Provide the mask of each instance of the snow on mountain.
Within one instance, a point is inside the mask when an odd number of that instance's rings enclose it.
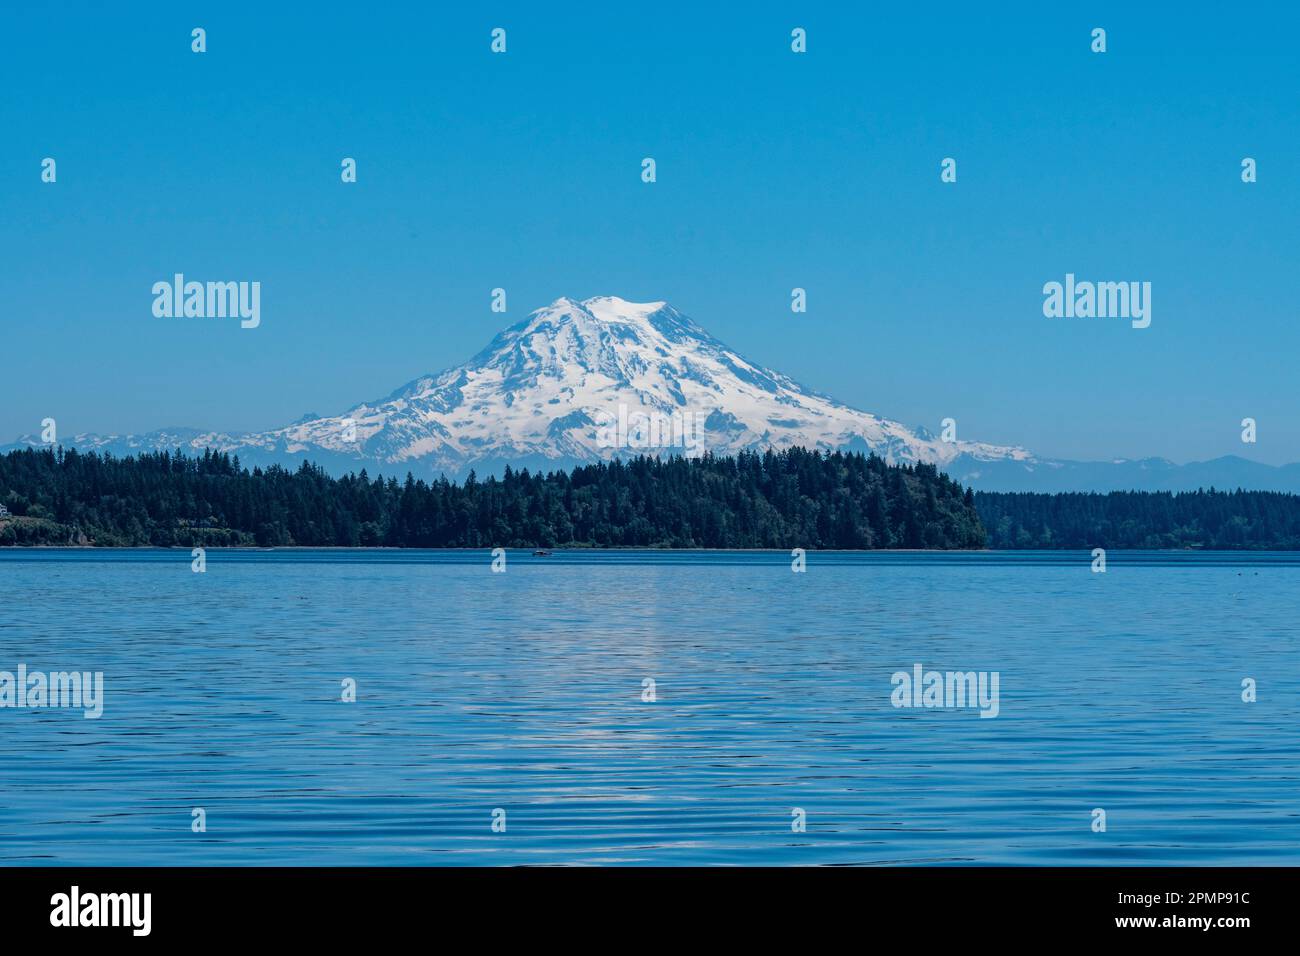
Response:
[[[663,302],[633,303],[612,296],[579,301],[563,298],[503,332],[469,362],[436,375],[419,378],[380,401],[356,406],[343,414],[243,438],[242,444],[307,452],[315,448],[393,463],[420,461],[438,470],[457,471],[480,462],[529,458],[588,461],[643,451],[684,454],[799,445],[830,450],[861,443],[892,461],[948,462],[964,452],[978,459],[1029,458],[1023,450],[967,442],[946,443],[901,425],[851,408],[799,385],[788,377],[745,360],[684,315]]]
[[[387,474],[406,472],[459,475],[471,468],[487,471],[507,462],[558,467],[633,454],[690,454],[790,447],[874,451],[891,462],[1028,462],[1033,460],[1026,450],[974,442],[945,442],[927,432],[851,408],[742,357],[665,302],[635,303],[604,295],[582,301],[561,298],[499,334],[468,363],[414,380],[381,400],[360,404],[336,416],[308,416],[282,428],[238,435],[176,428],[137,436],[78,435],[64,444],[122,452],[152,448],[219,449],[249,462],[307,458],[335,467],[378,467]]]

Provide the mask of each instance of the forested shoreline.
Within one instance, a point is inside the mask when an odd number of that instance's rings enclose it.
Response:
[[[927,464],[891,466],[875,455],[794,450],[694,458],[638,458],[545,473],[507,469],[501,478],[470,475],[461,483],[355,475],[333,478],[316,465],[246,469],[234,457],[209,451],[198,457],[163,451],[124,458],[59,449],[27,449],[0,455],[0,546],[240,546],[488,548],[619,547],[755,549],[1080,549],[1103,548],[1300,550],[1300,495],[1243,491],[1068,493],[974,493]]]
[[[890,466],[874,455],[818,453],[797,449],[733,457],[637,458],[546,473],[507,469],[502,477],[480,480],[471,472],[463,483],[355,475],[334,478],[315,465],[247,469],[225,454],[209,452],[195,458],[164,451],[123,458],[67,450],[27,449],[0,456],[0,500],[16,518],[0,520],[0,545],[80,544],[106,546],[374,546],[444,548],[522,547],[801,548],[809,549],[982,548],[986,540],[970,493],[930,465]]]
[[[1300,550],[1300,496],[1278,492],[1210,489],[1186,492],[1032,493],[976,492],[975,501],[991,549],[1090,549],[1095,547],[1123,549]]]

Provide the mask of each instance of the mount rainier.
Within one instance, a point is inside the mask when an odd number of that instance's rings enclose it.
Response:
[[[81,434],[59,441],[66,447],[124,454],[167,447],[193,453],[209,448],[238,456],[245,465],[315,461],[336,474],[368,468],[372,474],[429,477],[497,473],[505,466],[554,469],[636,454],[694,454],[705,450],[723,454],[800,445],[809,449],[873,451],[891,463],[932,462],[961,482],[987,488],[1050,490],[1072,487],[1174,487],[1204,479],[1162,459],[1091,464],[1038,459],[1022,448],[965,441],[945,442],[927,432],[849,407],[741,356],[665,302],[637,303],[602,295],[580,301],[563,297],[498,334],[480,353],[462,365],[416,379],[385,397],[325,418],[310,415],[284,427],[253,433],[204,432],[193,429],[167,429],[136,435]],[[643,447],[644,442],[611,443],[609,423],[620,416],[695,423],[699,440],[688,447]],[[1276,469],[1238,459],[1221,459],[1200,466],[1242,466],[1280,474],[1297,466]],[[13,448],[40,444],[38,436],[23,436]]]

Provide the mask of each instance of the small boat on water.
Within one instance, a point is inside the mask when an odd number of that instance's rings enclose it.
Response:
[[[533,553],[534,556],[552,556],[552,552],[545,550],[535,550]]]

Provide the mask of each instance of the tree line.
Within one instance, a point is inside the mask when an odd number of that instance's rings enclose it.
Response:
[[[545,473],[507,468],[502,476],[479,480],[472,471],[463,482],[369,477],[366,471],[335,478],[307,461],[295,470],[274,466],[249,470],[228,455],[207,450],[201,456],[165,451],[122,457],[60,449],[23,449],[0,456],[0,500],[15,517],[0,520],[0,545],[85,544],[108,546],[231,546],[552,547],[777,548],[785,549],[982,548],[986,540],[969,491],[927,464],[891,466],[875,455],[811,452],[801,448],[736,455],[618,460]]]
[[[1037,493],[976,493],[976,507],[988,537],[988,547],[996,549],[1183,549],[1232,550],[1245,549],[1300,550],[1300,496],[1287,493],[1237,490],[1229,492],[1214,489],[1185,492]]]
[[[318,466],[246,468],[228,454],[206,451],[201,456],[161,451],[126,457],[41,448],[0,454],[1,545],[197,546],[588,547],[878,549],[1007,549],[1176,548],[1300,550],[1300,495],[1252,491],[1065,493],[972,493],[928,464],[890,465],[876,455],[801,450],[692,458],[641,457],[544,473],[506,468],[502,476],[479,480],[472,471],[463,482],[369,477],[365,470],[334,479]]]

